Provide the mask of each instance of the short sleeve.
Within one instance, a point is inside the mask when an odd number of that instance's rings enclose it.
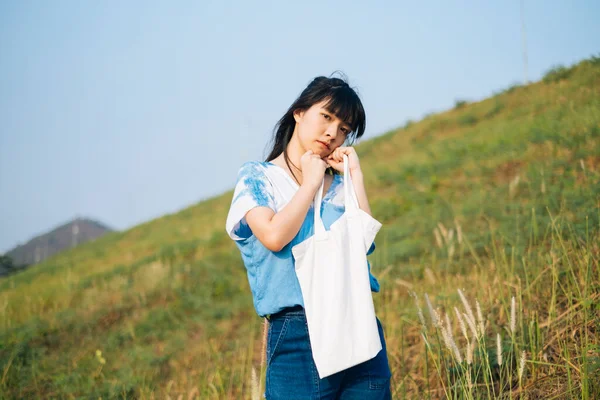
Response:
[[[254,161],[243,164],[238,173],[237,180],[232,201],[226,221],[226,230],[229,236],[234,240],[241,240],[246,239],[252,235],[252,233],[245,219],[246,213],[252,209],[259,206],[271,208],[276,212],[276,206],[273,187],[271,183],[265,174],[262,166],[259,162]]]

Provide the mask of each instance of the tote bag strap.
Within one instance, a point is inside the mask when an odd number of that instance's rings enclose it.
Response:
[[[345,153],[343,156],[344,162],[344,188],[345,206],[346,212],[354,212],[359,209],[359,205],[358,201],[352,181],[350,174],[348,157]]]
[[[344,164],[344,186],[345,208],[346,212],[354,213],[360,208],[350,174],[348,157],[345,153],[343,156]],[[313,208],[314,212],[314,231],[317,239],[323,238],[326,232],[320,213],[324,187],[324,178],[314,198]]]
[[[324,187],[324,178],[314,198],[313,208],[314,214],[314,230],[316,238],[323,238],[325,234],[325,228],[322,220],[320,215],[322,199]]]

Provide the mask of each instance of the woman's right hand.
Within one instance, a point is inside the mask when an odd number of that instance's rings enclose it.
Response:
[[[323,180],[325,171],[329,165],[321,159],[319,155],[313,154],[312,150],[308,150],[301,158],[300,162],[302,170],[302,185],[307,185],[312,189],[317,190],[320,186]]]

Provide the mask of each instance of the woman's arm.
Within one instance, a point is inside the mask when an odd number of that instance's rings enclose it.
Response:
[[[278,252],[294,238],[300,229],[315,195],[317,189],[307,184],[303,184],[290,201],[282,210],[276,213],[272,209],[265,207],[255,207],[246,214],[246,220],[253,233],[264,246],[271,251]]]

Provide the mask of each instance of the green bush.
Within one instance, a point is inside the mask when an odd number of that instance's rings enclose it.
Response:
[[[461,108],[467,105],[468,102],[465,100],[457,99],[456,101],[455,99],[455,104],[454,108],[457,109]]]
[[[478,119],[477,117],[471,114],[463,114],[458,118],[458,122],[460,125],[467,126],[473,125],[477,123]]]
[[[543,82],[546,83],[559,82],[557,81],[563,80],[569,77],[573,71],[573,68],[567,68],[561,65],[553,66],[548,72],[546,72],[543,78]]]

